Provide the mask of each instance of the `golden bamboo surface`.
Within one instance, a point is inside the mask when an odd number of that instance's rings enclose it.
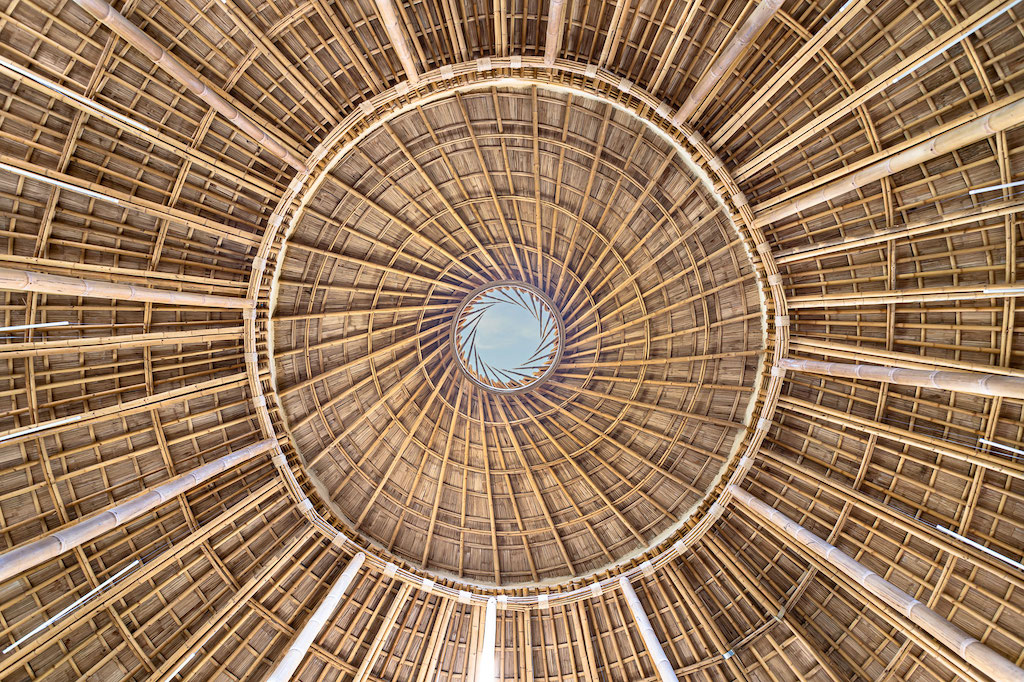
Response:
[[[1024,660],[1024,344],[1016,321],[1024,196],[1024,10],[1012,0],[589,0],[552,2],[435,0],[0,0],[0,558],[11,569],[0,596],[0,681],[265,680],[291,647],[315,634],[293,678],[305,682],[478,682],[487,598],[497,597],[496,677],[503,681],[893,682],[1014,679]],[[498,393],[470,381],[452,355],[452,316],[481,284],[522,281],[543,291],[564,323],[561,354],[550,376],[520,393]],[[329,617],[317,609],[359,552],[358,569]]]

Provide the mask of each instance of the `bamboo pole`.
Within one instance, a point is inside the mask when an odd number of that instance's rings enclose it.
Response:
[[[388,37],[410,82],[415,83],[419,77],[419,70],[416,64],[409,40],[404,32],[394,4],[393,0],[373,0],[380,16]]]
[[[1024,399],[1024,378],[975,372],[910,369],[878,365],[825,362],[799,358],[784,358],[778,364],[785,369],[837,377],[854,378],[906,386],[915,386],[980,395]]]
[[[678,682],[678,678],[660,642],[640,601],[629,580],[626,576],[620,576],[619,581],[619,586],[625,597],[630,610],[637,624],[640,634],[657,671],[658,677],[661,682]]]
[[[798,188],[792,192],[793,198],[779,205],[762,210],[760,206],[755,208],[755,227],[763,227],[806,210],[877,181],[900,171],[954,151],[964,146],[1024,123],[1024,98],[999,107],[987,114],[971,120],[937,135],[927,133],[912,141],[909,147],[895,153],[885,151],[875,155],[874,160],[859,170],[827,183],[820,187]],[[813,180],[810,185],[817,185]]]
[[[896,587],[840,550],[799,525],[794,521],[737,486],[729,485],[727,490],[737,502],[766,521],[796,544],[804,547],[857,584],[889,605],[933,637],[960,659],[993,679],[1002,682],[1024,682],[1024,670],[969,635],[920,602]]]
[[[764,0],[749,15],[738,31],[732,37],[728,44],[718,54],[709,67],[694,86],[686,99],[673,116],[673,122],[680,126],[686,124],[714,88],[718,86],[728,70],[763,29],[781,6],[783,0]]]
[[[23,291],[36,293],[146,302],[180,306],[192,306],[216,308],[243,309],[253,308],[253,301],[245,298],[163,290],[126,284],[85,279],[0,267],[0,290]]]
[[[188,473],[163,483],[140,495],[57,531],[42,538],[14,548],[0,555],[0,583],[84,544],[115,528],[123,525],[158,507],[175,496],[184,494],[226,470],[251,459],[277,446],[277,441],[268,439],[231,453],[197,468]]]
[[[301,173],[309,173],[305,164],[283,145],[272,137],[262,128],[253,122],[254,116],[230,103],[191,72],[185,65],[103,0],[74,0],[78,5],[132,46],[147,56],[160,68],[196,95],[269,152]]]
[[[352,682],[367,682],[370,678],[373,667],[386,642],[391,630],[400,616],[412,587],[409,583],[403,582],[400,587],[383,619],[379,628],[363,658],[361,664],[354,677]]]
[[[485,612],[485,618],[483,634],[476,675],[475,682],[494,682],[497,678],[495,672],[496,609],[497,605],[496,598],[492,596],[487,601]]]
[[[564,31],[564,19],[566,0],[552,0],[549,7],[544,52],[544,62],[548,65],[553,65],[561,50]]]
[[[267,682],[288,682],[303,660],[313,642],[335,612],[350,585],[362,566],[366,555],[360,551],[351,559],[316,610],[291,642],[284,656],[267,679]]]
[[[867,305],[938,302],[1024,296],[1024,286],[1007,286],[974,285],[970,286],[958,286],[923,288],[900,290],[882,290],[835,294],[827,294],[795,296],[788,299],[788,307],[792,310],[810,308],[852,307]]]

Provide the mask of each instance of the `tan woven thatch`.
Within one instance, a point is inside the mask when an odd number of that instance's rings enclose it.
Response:
[[[1016,322],[1024,198],[1024,12],[1012,2],[716,2],[670,1],[548,2],[148,0],[0,0],[0,493],[0,680],[244,680],[480,682],[493,630],[497,680],[771,682],[1024,680],[1024,350]],[[546,321],[546,351],[520,374],[473,374],[474,332],[459,314],[486,309],[473,295],[496,284]]]

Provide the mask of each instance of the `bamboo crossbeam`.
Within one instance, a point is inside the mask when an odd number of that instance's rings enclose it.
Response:
[[[1024,378],[984,373],[909,369],[877,365],[824,362],[799,358],[784,358],[778,364],[785,369],[830,376],[860,379],[907,386],[915,386],[990,396],[998,396],[1024,400]]]
[[[658,677],[661,682],[679,682],[676,674],[659,640],[641,603],[628,578],[623,576],[619,578],[619,585],[628,605],[649,655],[656,669]]]
[[[693,115],[703,103],[711,91],[719,85],[729,69],[746,50],[750,44],[760,33],[782,5],[782,0],[763,0],[760,4],[752,11],[736,33],[731,38],[728,44],[720,51],[707,70],[693,87],[686,99],[673,116],[673,122],[680,126],[687,124]]]
[[[19,291],[66,296],[136,301],[179,306],[193,306],[211,308],[248,309],[253,307],[253,301],[245,298],[163,290],[126,284],[69,277],[0,267],[0,290]]]
[[[250,460],[258,455],[276,447],[276,440],[267,439],[229,454],[199,467],[188,473],[154,487],[145,493],[39,539],[14,548],[0,555],[0,583],[42,564],[74,548],[85,544],[111,530],[139,517],[178,495],[184,494],[228,469]]]
[[[787,516],[734,485],[729,485],[728,490],[734,500],[767,522],[797,545],[814,554],[862,588],[875,595],[925,631],[967,664],[995,680],[1002,682],[1024,682],[1024,671],[926,606],[840,550],[798,524]]]
[[[870,184],[898,172],[954,151],[962,147],[1024,123],[1024,99],[1017,99],[990,112],[937,135],[927,133],[912,140],[909,147],[895,153],[887,150],[874,155],[869,163],[859,170],[817,187],[809,188],[798,188],[792,192],[793,198],[770,208],[765,208],[764,204],[754,207],[755,217],[754,225],[761,228],[809,209]],[[817,185],[813,180],[810,185]]]
[[[365,553],[359,552],[351,559],[332,586],[323,600],[289,645],[285,654],[265,682],[288,682],[299,667],[314,641],[336,611],[349,587],[361,568],[365,559]]]
[[[254,116],[228,101],[193,74],[191,70],[125,17],[103,0],[75,0],[75,2],[95,18],[149,58],[160,68],[188,89],[269,152],[301,173],[310,172],[304,163],[265,130],[253,122]]]

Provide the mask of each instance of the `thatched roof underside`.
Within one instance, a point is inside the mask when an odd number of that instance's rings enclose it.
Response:
[[[368,558],[295,674],[302,681],[476,681],[487,597],[498,595],[496,651],[499,680],[658,681],[655,659],[616,580],[628,576],[674,673],[683,681],[792,682],[991,679],[877,591],[865,587],[730,492],[733,484],[789,517],[1013,664],[1024,658],[1024,514],[1024,346],[1016,303],[1024,208],[1024,11],[1007,1],[600,0],[556,3],[393,0],[124,0],[103,22],[71,0],[0,0],[0,327],[0,396],[0,551],[22,547],[229,454],[271,440],[257,455],[0,581],[0,650],[0,680],[264,680],[357,551]],[[470,383],[452,357],[451,318],[470,290],[497,281],[523,281],[547,293],[564,323],[563,350],[551,375],[525,391],[503,395]],[[805,361],[881,367],[881,374],[842,375]],[[89,592],[89,599],[22,642],[23,637]],[[957,371],[954,384],[907,377]],[[759,12],[765,25],[742,44]]]

